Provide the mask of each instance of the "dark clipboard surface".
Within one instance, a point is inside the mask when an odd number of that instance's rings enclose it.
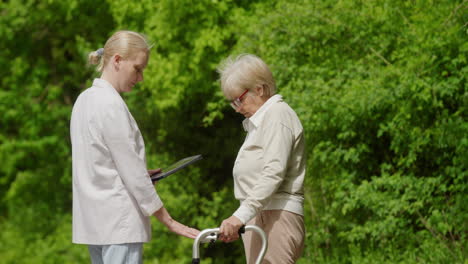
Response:
[[[151,179],[153,182],[158,181],[180,170],[197,161],[202,159],[202,155],[197,155],[189,157],[180,160],[166,168],[162,170],[162,172],[151,175]]]

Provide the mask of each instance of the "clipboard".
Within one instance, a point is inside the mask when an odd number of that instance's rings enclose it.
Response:
[[[197,161],[202,159],[202,155],[197,155],[184,158],[174,163],[161,171],[161,172],[153,174],[150,177],[153,183],[167,177],[172,174],[186,167],[191,164],[195,163]]]

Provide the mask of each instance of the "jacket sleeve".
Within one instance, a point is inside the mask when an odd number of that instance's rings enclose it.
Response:
[[[255,216],[270,200],[272,196],[277,190],[283,181],[285,176],[288,162],[294,139],[293,133],[290,128],[279,122],[275,122],[265,127],[262,131],[261,137],[263,137],[262,143],[263,153],[263,168],[252,190],[233,215],[240,219],[245,224]]]
[[[108,148],[115,165],[124,185],[129,193],[133,196],[143,214],[149,216],[153,214],[163,206],[161,199],[159,198],[148,174],[144,158],[137,151],[136,133],[140,136],[138,128],[131,117],[125,105],[114,103],[101,108],[101,118],[103,139]]]

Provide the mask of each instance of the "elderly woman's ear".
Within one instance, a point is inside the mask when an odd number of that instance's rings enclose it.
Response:
[[[256,95],[261,96],[259,97],[263,97],[265,94],[265,90],[264,85],[261,85],[259,84],[255,86],[255,91]]]
[[[267,84],[259,84],[255,86],[255,93],[259,96],[265,99],[269,99],[272,95],[270,94],[270,90]]]

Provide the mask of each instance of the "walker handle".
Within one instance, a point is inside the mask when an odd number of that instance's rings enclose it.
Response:
[[[192,264],[200,264],[199,245],[201,243],[214,243],[218,238],[219,232],[219,228],[214,228],[210,229],[206,229],[202,230],[196,238],[193,245]],[[259,255],[255,263],[256,264],[260,264],[263,259],[266,252],[268,246],[268,242],[266,238],[266,235],[263,230],[259,227],[255,225],[247,225],[240,228],[238,232],[240,237],[246,231],[253,231],[257,232],[260,236],[262,241],[262,247]]]

